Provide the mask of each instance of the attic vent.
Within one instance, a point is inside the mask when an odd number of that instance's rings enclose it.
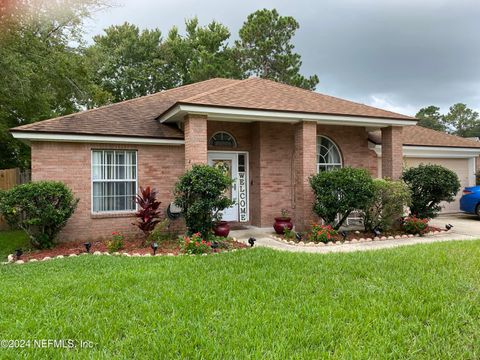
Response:
[[[230,134],[226,132],[217,132],[210,138],[209,145],[213,147],[234,148],[238,145],[237,144],[235,138]]]

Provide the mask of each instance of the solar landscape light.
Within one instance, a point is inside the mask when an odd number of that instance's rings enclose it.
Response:
[[[22,257],[23,251],[20,249],[16,249],[15,251],[15,255],[17,260],[20,260],[21,255]]]
[[[85,242],[87,243],[84,243],[85,248],[87,253],[90,253],[90,248],[91,250],[92,244],[89,242]]]
[[[348,235],[348,232],[346,230],[342,230],[340,233],[343,238],[343,241],[345,241]]]
[[[374,227],[373,232],[376,237],[379,237],[381,235],[381,231],[377,228],[375,228]]]
[[[446,224],[445,227],[447,231],[453,228],[454,226],[451,224]]]
[[[303,238],[301,233],[297,232],[295,236],[297,241],[302,241]]]
[[[249,243],[251,247],[253,247],[256,241],[256,239],[252,237],[251,236],[248,240],[248,244]]]
[[[157,242],[153,242],[151,245],[151,247],[153,251],[153,255],[156,255],[156,252],[158,248],[158,244]]]

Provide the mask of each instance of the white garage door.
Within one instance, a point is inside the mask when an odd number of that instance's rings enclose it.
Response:
[[[462,194],[463,188],[467,186],[472,186],[476,184],[470,184],[472,181],[472,177],[469,170],[469,159],[445,159],[423,158],[405,158],[405,163],[406,167],[415,167],[421,164],[437,164],[445,167],[456,172],[460,182],[461,188],[454,201],[450,203],[442,203],[443,208],[442,212],[456,212],[460,211],[459,206],[459,200]]]

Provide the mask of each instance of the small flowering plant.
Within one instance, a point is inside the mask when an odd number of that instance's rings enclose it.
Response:
[[[199,232],[198,232],[190,236],[183,236],[181,243],[182,251],[187,254],[199,254],[210,253],[212,250],[211,246],[211,242],[204,240]]]
[[[107,246],[108,250],[110,253],[115,252],[122,249],[124,247],[124,243],[125,237],[121,232],[112,232],[112,236],[111,240],[108,241]]]
[[[321,242],[326,243],[330,241],[335,241],[334,236],[338,234],[338,232],[330,225],[323,225],[313,224],[308,236],[309,241],[311,241],[317,243]]]
[[[418,234],[422,235],[428,232],[429,231],[429,227],[428,222],[429,224],[430,219],[426,218],[418,218],[415,216],[409,216],[404,219],[402,226],[404,230],[405,231],[410,234]]]

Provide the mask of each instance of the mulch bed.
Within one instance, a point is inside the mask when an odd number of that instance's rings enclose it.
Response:
[[[84,241],[71,241],[59,243],[53,248],[49,249],[25,251],[21,258],[22,260],[26,261],[32,259],[40,260],[46,257],[50,257],[53,258],[59,255],[68,256],[71,254],[79,255],[86,252]],[[136,253],[142,255],[149,254],[153,255],[153,251],[148,243],[147,247],[143,245],[143,240],[139,239],[137,240],[124,240],[124,247],[117,252],[121,253],[127,253],[132,254]],[[157,243],[159,246],[155,254],[172,254],[177,255],[182,253],[178,241],[165,241]],[[97,251],[103,252],[108,252],[107,241],[91,241],[92,246],[89,253],[93,253]],[[230,249],[213,249],[213,252],[224,252],[233,249],[241,249],[248,246],[244,244],[233,240],[227,240],[230,245]]]

